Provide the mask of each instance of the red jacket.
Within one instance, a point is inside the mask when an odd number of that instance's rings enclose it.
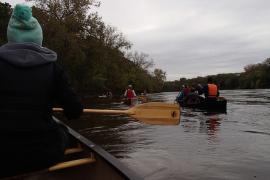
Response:
[[[186,87],[188,88],[184,88],[183,90],[184,96],[187,96],[190,92],[190,88]]]
[[[130,99],[135,97],[134,91],[132,89],[128,89],[126,95],[127,98]]]

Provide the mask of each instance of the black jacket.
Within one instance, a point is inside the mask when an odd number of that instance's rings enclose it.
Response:
[[[32,43],[25,43],[21,44],[13,43],[9,43],[0,47],[0,132],[7,131],[46,131],[55,128],[55,124],[51,117],[52,117],[52,108],[55,103],[63,107],[65,115],[70,119],[79,117],[82,112],[83,107],[80,101],[71,88],[65,73],[56,63],[57,56],[56,53],[48,49]]]
[[[64,114],[70,119],[79,117],[82,112],[83,107],[80,101],[71,88],[65,73],[56,63],[57,55],[53,51],[33,43],[9,43],[0,47],[0,141],[3,146],[0,152],[0,157],[3,162],[6,156],[8,162],[13,161],[12,169],[15,170],[14,164],[18,164],[20,169],[24,164],[36,166],[40,163],[50,164],[58,159],[63,152],[64,146],[64,137],[58,124],[53,121],[52,116],[52,107],[57,104],[64,109]]]

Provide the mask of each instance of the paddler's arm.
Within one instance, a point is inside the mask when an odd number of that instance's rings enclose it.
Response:
[[[69,119],[74,119],[79,118],[83,111],[83,106],[80,98],[76,94],[73,88],[72,87],[67,75],[64,71],[59,65],[55,64],[54,73],[55,71],[55,95],[56,103],[60,105],[60,107],[64,109],[64,115]]]

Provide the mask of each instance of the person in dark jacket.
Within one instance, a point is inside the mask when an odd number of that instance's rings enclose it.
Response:
[[[65,72],[56,64],[57,54],[53,51],[42,46],[43,35],[41,27],[36,19],[32,15],[31,8],[25,5],[17,4],[14,9],[8,25],[7,33],[8,43],[0,47],[0,124],[0,140],[1,144],[0,157],[2,166],[0,176],[8,176],[37,169],[41,169],[55,164],[63,158],[65,148],[68,142],[68,137],[65,129],[55,122],[52,117],[52,108],[56,103],[64,109],[64,115],[69,119],[74,119],[79,117],[83,110],[83,106],[71,87]]]

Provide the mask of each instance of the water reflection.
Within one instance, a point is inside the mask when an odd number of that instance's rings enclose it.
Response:
[[[85,114],[80,118],[80,122],[76,121],[71,121],[67,123],[67,124],[75,129],[78,129],[79,133],[86,137],[90,139],[95,143],[100,145],[107,151],[111,153],[115,156],[119,158],[129,158],[128,154],[135,152],[137,148],[141,148],[142,141],[144,143],[143,146],[149,145],[152,141],[139,134],[143,134],[144,128],[148,128],[148,125],[138,122],[130,117],[122,115],[111,115],[89,114]],[[130,107],[121,103],[112,103],[107,106],[107,109],[127,109]],[[91,105],[87,107],[102,109],[106,107],[103,103],[93,106]]]
[[[208,135],[207,139],[209,144],[218,144],[220,140],[219,139],[219,134],[221,122],[221,119],[217,116],[219,115],[211,115],[206,117],[206,120],[201,121],[200,124],[200,133],[204,133]],[[214,147],[210,147],[208,148],[212,148]]]
[[[169,179],[252,179],[266,179],[270,174],[269,170],[270,158],[269,148],[270,144],[269,132],[270,126],[270,90],[227,90],[221,92],[222,96],[226,97],[228,101],[227,108],[227,114],[207,114],[201,111],[196,111],[186,108],[182,110],[181,119],[179,126],[153,126],[137,122],[126,116],[107,116],[87,114],[82,119],[72,122],[72,127],[78,130],[84,135],[117,157],[128,166],[142,175],[148,180]],[[125,109],[130,108],[119,101],[100,101],[89,100],[87,107],[93,108],[112,109]],[[150,94],[151,101],[173,102],[177,92]]]
[[[208,118],[210,119],[206,121],[208,131],[208,135],[212,135],[216,134],[216,133],[219,129],[220,125],[220,121],[219,123],[220,119],[219,118],[215,116],[216,117]]]
[[[196,111],[189,109],[184,109],[186,110],[182,111],[182,115],[181,118],[182,118],[181,122],[181,126],[184,128],[185,132],[191,133],[195,133],[204,134],[208,135],[208,139],[209,141],[214,140],[218,137],[218,134],[220,130],[222,118],[222,114],[208,113],[204,113],[200,111]]]

